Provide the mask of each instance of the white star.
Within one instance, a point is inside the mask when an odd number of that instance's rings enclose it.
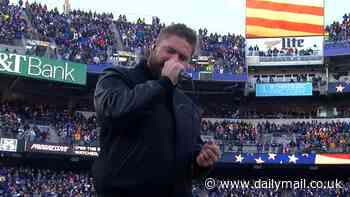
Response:
[[[291,155],[293,156],[288,156],[289,159],[289,163],[296,163],[296,160],[300,159],[294,156],[296,155]]]
[[[236,162],[242,163],[242,162],[244,159],[245,158],[241,156],[241,154],[237,156],[235,156],[236,160]]]
[[[340,84],[336,86],[336,92],[344,92],[342,91],[346,88],[344,87]]]
[[[275,160],[277,155],[273,153],[269,153],[268,155],[269,155],[268,159],[270,160],[271,158],[271,160]]]
[[[265,162],[260,158],[262,157],[257,158],[259,159],[255,159],[255,160],[257,164],[261,164]]]
[[[304,157],[308,157],[310,155],[306,153],[305,153],[301,155]]]

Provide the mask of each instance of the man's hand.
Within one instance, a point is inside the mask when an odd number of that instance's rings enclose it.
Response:
[[[212,142],[207,142],[209,143],[204,144],[199,154],[196,159],[198,166],[203,167],[209,167],[213,165],[214,165],[214,163],[218,161],[220,157],[220,151],[218,146]]]
[[[185,69],[185,65],[180,62],[177,61],[173,59],[170,59],[164,63],[164,67],[162,69],[161,76],[165,76],[169,78],[174,86],[175,85],[178,83],[178,78],[180,71],[184,70]]]

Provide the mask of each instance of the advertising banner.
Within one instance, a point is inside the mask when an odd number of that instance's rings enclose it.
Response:
[[[17,139],[4,138],[0,138],[0,151],[12,152],[16,152],[17,150]]]
[[[307,82],[303,83],[260,83],[256,84],[256,96],[258,97],[273,96],[312,96],[312,91],[313,91],[311,82]]]
[[[20,76],[38,79],[49,80],[67,83],[86,85],[86,77],[87,69],[85,64],[75,63],[66,61],[56,60],[38,57],[22,55],[13,53],[8,53],[0,52],[0,73]]]
[[[293,37],[275,38],[253,39],[247,39],[246,43],[246,58],[248,66],[284,66],[291,65],[289,66],[302,65],[316,65],[323,64],[324,59],[323,55],[323,37]]]

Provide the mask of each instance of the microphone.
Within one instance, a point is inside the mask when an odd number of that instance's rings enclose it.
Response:
[[[181,70],[178,77],[180,80],[192,80],[192,76],[184,71],[182,70]]]

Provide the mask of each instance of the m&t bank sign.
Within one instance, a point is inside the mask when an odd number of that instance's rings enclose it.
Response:
[[[74,63],[72,62],[55,60],[44,58],[22,55],[11,53],[6,53],[0,52],[0,73],[16,75],[39,79],[49,80],[82,85],[86,85],[86,77],[87,69],[85,64]]]

